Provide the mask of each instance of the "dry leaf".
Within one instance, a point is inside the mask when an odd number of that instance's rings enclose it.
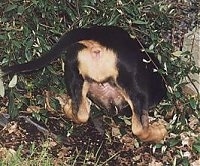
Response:
[[[157,162],[153,157],[151,164],[150,162],[148,166],[162,166],[164,165],[160,162]]]
[[[191,166],[200,166],[200,156],[199,159],[191,163]]]
[[[18,127],[17,122],[12,122],[14,123],[10,124],[9,128],[7,128],[7,129],[9,133],[10,134],[17,131],[18,130],[17,127],[17,125]]]
[[[30,106],[27,108],[27,112],[30,113],[36,112],[36,113],[40,112],[41,108],[38,106]]]
[[[16,154],[16,151],[14,149],[0,148],[0,159],[3,159],[8,161],[8,159],[9,161],[11,157]]]
[[[67,102],[68,104],[69,96],[65,94],[63,94],[61,95],[56,96],[56,98],[59,102],[59,103],[61,106],[62,109],[64,107]]]
[[[198,124],[199,124],[199,120],[194,116],[191,116],[188,121],[189,121],[189,127],[193,130],[195,130],[196,129]]]
[[[116,137],[120,137],[121,135],[119,128],[120,127],[112,127],[112,136]]]

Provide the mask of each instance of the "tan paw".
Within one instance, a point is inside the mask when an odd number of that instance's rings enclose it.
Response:
[[[65,104],[63,108],[63,110],[67,118],[72,119],[73,115],[72,112],[72,108],[70,102],[69,102]]]
[[[149,135],[144,141],[156,142],[156,143],[160,142],[166,137],[167,133],[166,127],[165,127],[163,123],[159,122],[155,122],[151,124],[150,124],[148,129]]]
[[[72,106],[70,98],[68,101],[64,106],[63,110],[67,118],[71,120],[76,123],[80,123],[77,119],[75,115],[73,113]]]

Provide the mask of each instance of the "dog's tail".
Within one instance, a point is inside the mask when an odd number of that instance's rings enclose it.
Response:
[[[11,66],[6,66],[1,68],[1,75],[12,74],[29,72],[35,70],[39,69],[45,66],[54,60],[60,57],[61,53],[63,53],[69,45],[70,45],[80,40],[84,39],[88,36],[87,33],[88,32],[87,29],[83,29],[79,28],[81,29],[77,29],[70,31],[70,32],[63,35],[60,39],[49,51],[39,58],[29,62],[21,64],[19,64]]]
[[[97,27],[87,28],[80,28],[70,31],[63,35],[60,39],[49,51],[39,58],[32,61],[26,63],[9,66],[1,67],[1,75],[14,74],[20,73],[24,73],[36,70],[41,68],[45,66],[56,59],[60,57],[61,55],[70,45],[82,40],[97,40],[101,38],[105,35],[111,33],[109,34],[113,34],[113,32],[120,33],[118,32],[123,30],[122,29],[117,27],[112,26],[108,27],[101,26]]]

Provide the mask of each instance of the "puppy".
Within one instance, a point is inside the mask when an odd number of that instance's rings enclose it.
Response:
[[[111,111],[114,109],[121,110],[126,107],[131,111],[132,133],[143,141],[159,142],[166,136],[166,130],[164,126],[157,123],[149,124],[148,117],[148,109],[159,103],[166,95],[167,90],[162,76],[158,72],[154,72],[160,67],[158,60],[152,55],[147,55],[142,49],[137,40],[131,38],[128,33],[121,28],[113,26],[98,26],[96,27],[75,29],[63,35],[59,41],[43,56],[35,60],[22,64],[18,64],[11,66],[2,67],[2,71],[4,75],[9,74],[24,73],[36,70],[44,67],[54,60],[60,57],[63,52],[67,51],[65,59],[65,67],[64,77],[68,94],[71,97],[64,107],[64,111],[67,117],[78,123],[83,123],[87,122],[90,115],[90,109],[91,101],[101,108]]]

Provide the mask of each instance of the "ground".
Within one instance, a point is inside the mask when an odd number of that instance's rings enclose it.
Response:
[[[116,124],[111,118],[104,116],[104,120],[106,131],[105,135],[101,136],[95,128],[91,120],[88,123],[80,125],[75,125],[66,118],[62,112],[55,112],[50,108],[44,115],[49,118],[42,120],[41,116],[38,122],[36,116],[33,119],[33,111],[38,110],[40,107],[28,107],[27,111],[21,112],[19,116],[14,120],[10,121],[7,114],[2,112],[1,116],[0,139],[1,148],[0,149],[0,156],[1,158],[5,157],[5,153],[11,150],[15,154],[20,148],[21,158],[32,158],[41,154],[45,146],[47,154],[52,158],[53,165],[112,165],[116,164],[119,165],[159,165],[157,166],[166,165],[191,165],[195,166],[199,165],[200,159],[198,152],[195,151],[193,147],[195,144],[199,146],[195,141],[200,131],[200,127],[198,125],[198,119],[192,118],[189,122],[191,129],[190,131],[176,134],[171,132],[164,142],[160,144],[153,144],[141,142],[132,134],[130,125],[128,119],[124,119],[125,123],[120,123]],[[36,150],[32,156],[33,146]]]

